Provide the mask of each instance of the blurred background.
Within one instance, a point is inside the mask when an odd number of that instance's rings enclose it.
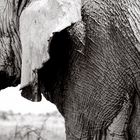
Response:
[[[33,102],[29,101],[21,96],[20,91],[20,86],[12,88],[13,87],[0,91],[0,140],[65,140],[65,135],[64,120],[60,113],[58,111],[55,105],[46,100],[43,96],[43,98],[41,102]]]

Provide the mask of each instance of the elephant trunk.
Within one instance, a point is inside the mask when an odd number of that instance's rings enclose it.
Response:
[[[21,60],[21,45],[19,37],[19,25],[17,13],[17,0],[16,1],[2,0],[0,3],[0,78],[0,89],[6,88],[6,87],[11,86],[15,86],[20,83],[20,78]]]

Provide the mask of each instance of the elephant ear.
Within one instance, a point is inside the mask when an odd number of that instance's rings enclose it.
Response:
[[[23,96],[28,99],[34,101],[40,101],[41,99],[41,95],[39,86],[38,75],[38,70],[42,68],[44,65],[50,58],[48,51],[49,49],[49,45],[52,37],[55,32],[59,32],[72,24],[80,20],[81,20],[81,0],[38,0],[31,2],[31,3],[22,13],[20,19],[20,35],[22,47],[22,65],[21,78],[21,82],[22,96]]]

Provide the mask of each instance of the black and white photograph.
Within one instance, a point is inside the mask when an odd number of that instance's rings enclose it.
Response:
[[[0,0],[0,140],[140,140],[140,0]]]

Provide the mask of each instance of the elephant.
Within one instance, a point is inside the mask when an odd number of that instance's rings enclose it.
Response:
[[[140,2],[133,0],[111,0],[81,0],[82,7],[81,12],[82,17],[81,21],[75,23],[61,31],[54,34],[50,44],[49,51],[50,59],[37,71],[38,75],[40,89],[45,98],[55,104],[65,120],[66,134],[66,139],[69,140],[140,140],[140,54],[139,50],[140,44],[140,39],[139,12]],[[19,17],[26,8],[33,1],[25,0],[3,0],[0,3],[0,48],[2,53],[0,53],[0,73],[1,77],[0,84],[0,89],[3,89],[9,86],[15,86],[21,82],[22,46],[20,39],[19,26]]]

